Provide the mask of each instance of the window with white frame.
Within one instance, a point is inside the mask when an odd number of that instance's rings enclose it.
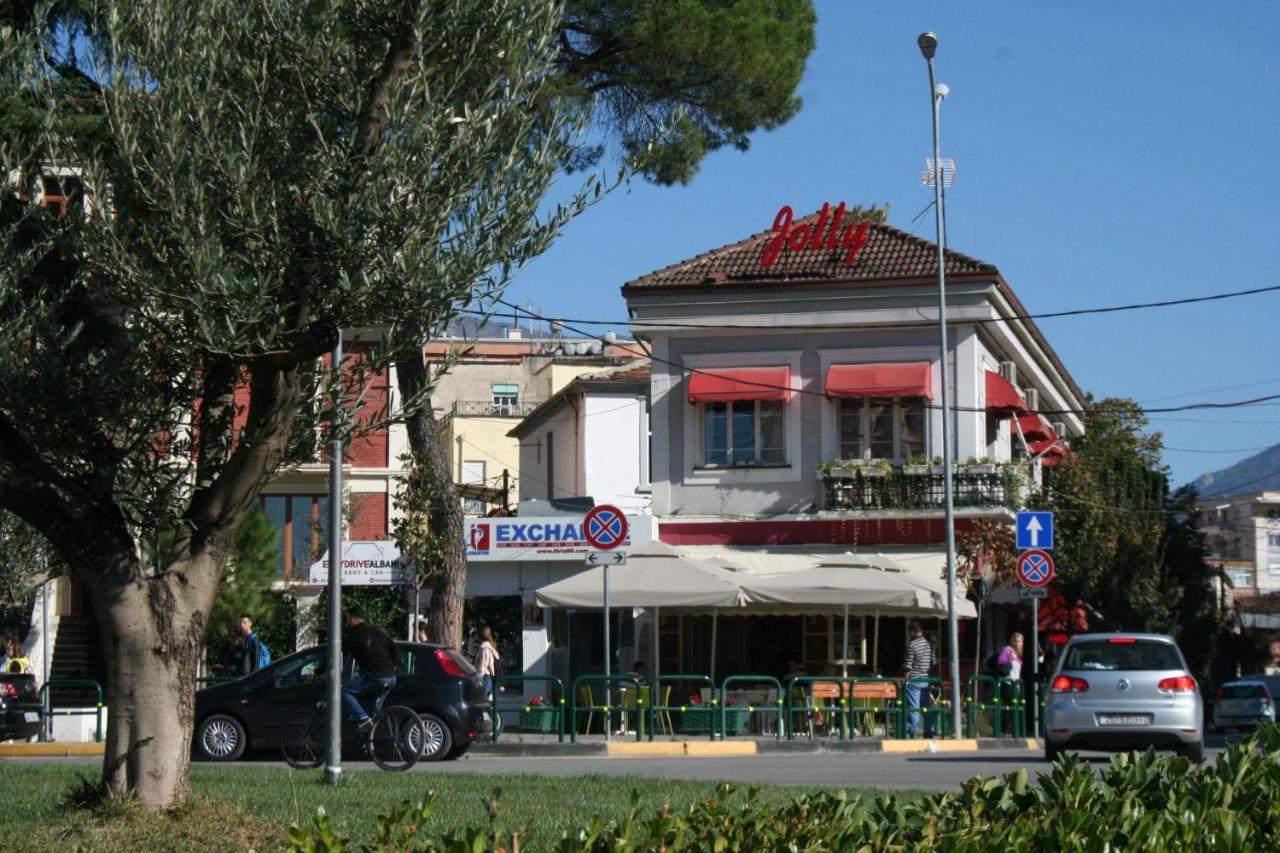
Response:
[[[740,400],[736,401],[707,402],[699,404],[703,430],[703,464],[707,466],[786,466],[785,402],[778,400]]]
[[[1226,574],[1231,584],[1234,589],[1243,589],[1253,587],[1253,574],[1252,570],[1246,569],[1227,569]]]
[[[1280,533],[1268,533],[1268,545],[1270,549],[1280,550]]]
[[[838,425],[840,457],[844,459],[882,459],[900,463],[914,457],[923,456],[925,451],[925,400],[921,398],[845,398],[838,401]]]
[[[515,384],[491,384],[492,405],[497,408],[510,410],[515,408],[518,404],[518,386]]]

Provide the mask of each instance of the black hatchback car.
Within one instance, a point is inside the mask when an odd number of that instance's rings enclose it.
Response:
[[[279,750],[281,728],[303,709],[315,707],[325,697],[328,648],[317,646],[289,655],[248,676],[208,687],[196,692],[193,749],[198,757],[214,761],[234,761],[248,749]],[[397,642],[399,657],[397,683],[386,703],[407,706],[420,714],[426,733],[422,760],[453,760],[465,753],[476,739],[491,731],[490,705],[481,679],[467,660],[452,648],[431,644]]]

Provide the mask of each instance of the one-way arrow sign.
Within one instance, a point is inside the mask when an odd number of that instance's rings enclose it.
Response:
[[[1054,547],[1054,536],[1053,513],[1046,511],[1022,511],[1017,513],[1016,522],[1016,548],[1021,549],[1033,549],[1049,550]]]

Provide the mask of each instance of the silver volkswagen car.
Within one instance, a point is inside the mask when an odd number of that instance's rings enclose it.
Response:
[[[1145,747],[1172,748],[1195,761],[1203,760],[1204,709],[1198,686],[1173,638],[1163,634],[1083,634],[1072,637],[1064,649],[1049,684],[1045,714],[1045,758],[1050,761],[1067,748],[1115,751]]]

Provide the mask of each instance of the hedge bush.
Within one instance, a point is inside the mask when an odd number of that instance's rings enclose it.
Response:
[[[414,807],[407,802],[380,819],[376,837],[358,846],[334,834],[322,810],[308,829],[293,825],[288,838],[295,851],[384,850],[446,851],[450,853],[525,850],[535,847],[562,851],[733,850],[1013,850],[1098,851],[1125,850],[1234,851],[1280,849],[1280,729],[1274,726],[1227,748],[1214,765],[1195,765],[1185,757],[1138,753],[1118,754],[1102,770],[1065,755],[1033,784],[1024,770],[998,778],[974,778],[957,793],[942,793],[903,803],[891,796],[861,799],[838,793],[804,796],[775,811],[757,806],[753,788],[740,797],[731,786],[721,786],[713,796],[678,815],[666,808],[655,814],[642,815],[635,805],[619,819],[597,816],[588,823],[568,826],[560,839],[533,838],[501,827],[498,791],[486,800],[489,824],[436,839],[423,830],[434,809],[434,793]]]

